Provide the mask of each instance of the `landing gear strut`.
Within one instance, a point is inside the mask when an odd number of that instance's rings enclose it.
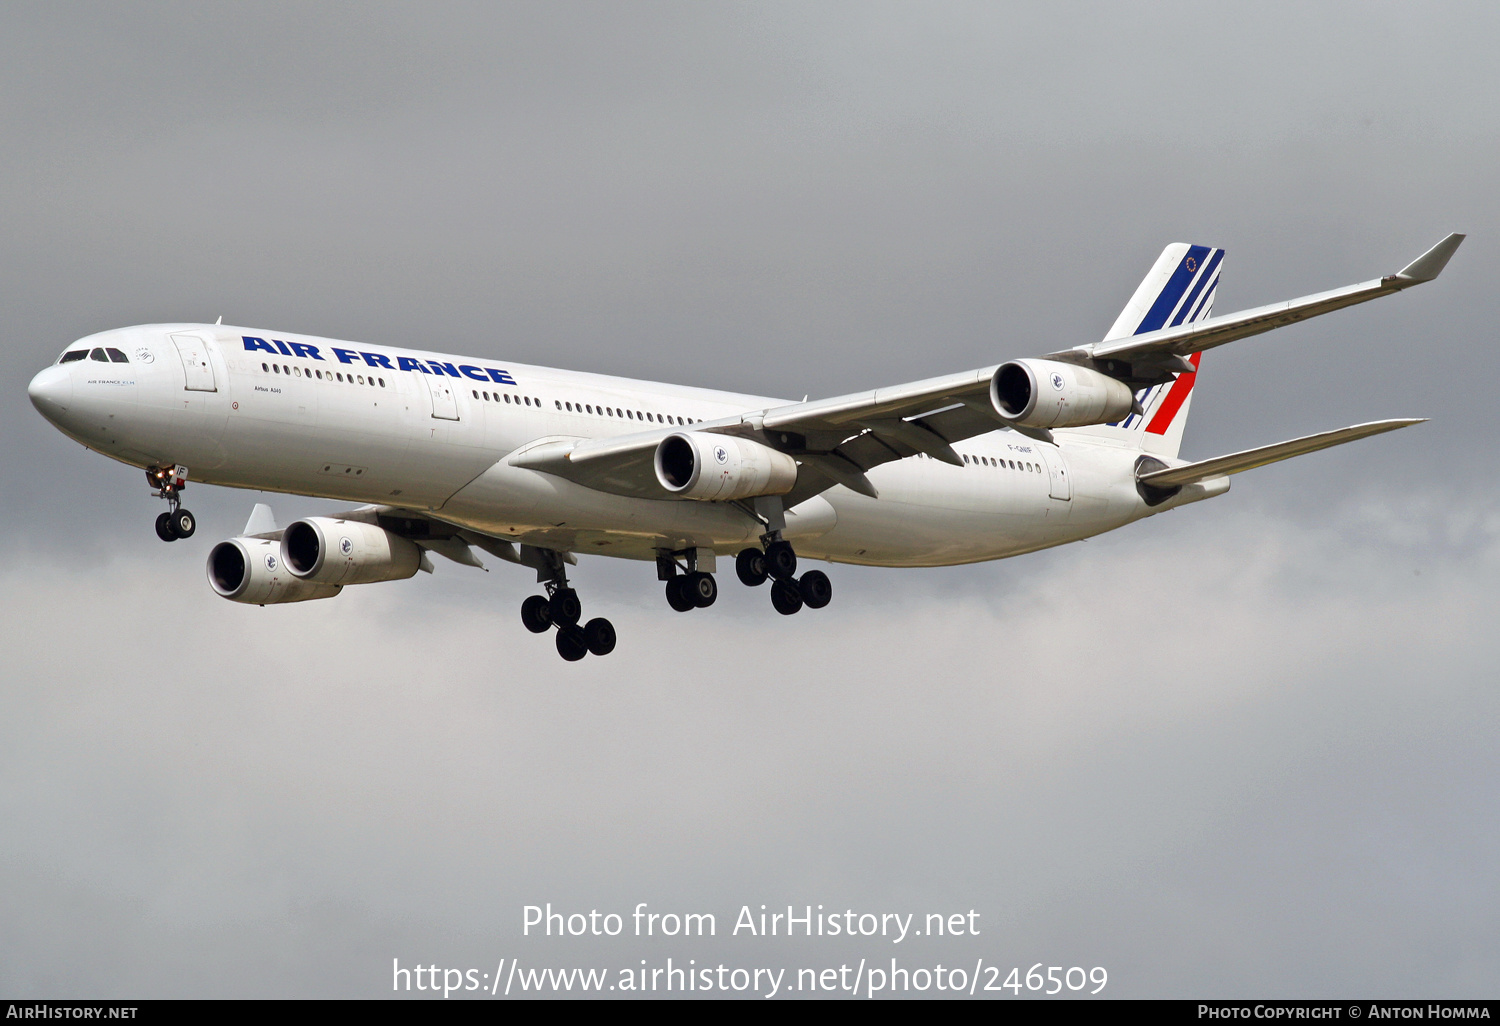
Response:
[[[547,595],[531,595],[522,603],[521,616],[524,626],[533,633],[542,633],[552,628],[556,628],[556,647],[560,656],[567,661],[578,661],[590,653],[600,656],[609,654],[616,646],[616,633],[610,621],[602,617],[591,619],[581,627],[577,625],[582,615],[581,602],[575,590],[568,585],[563,558],[554,550],[526,548],[537,556],[538,582],[544,584]]]
[[[716,580],[712,572],[714,566],[712,549],[690,548],[678,551],[659,550],[657,559],[658,579],[666,582],[665,591],[668,603],[675,610],[681,612],[710,606],[717,600],[718,590]]]
[[[755,513],[766,523],[767,531],[761,538],[763,549],[751,547],[743,550],[736,556],[736,572],[741,582],[750,587],[757,587],[772,578],[771,599],[773,607],[782,615],[791,615],[806,607],[816,609],[828,606],[832,596],[831,582],[823,572],[816,570],[805,572],[800,579],[796,577],[797,559],[791,544],[781,537],[785,522],[779,498],[756,499]]]
[[[188,467],[176,464],[166,467],[151,467],[146,469],[146,476],[155,496],[167,499],[170,510],[159,515],[155,522],[156,533],[161,540],[168,542],[191,537],[196,529],[196,518],[191,512],[181,507],[179,495],[187,486]]]

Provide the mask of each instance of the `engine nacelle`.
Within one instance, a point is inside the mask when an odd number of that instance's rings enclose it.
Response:
[[[758,496],[787,494],[796,483],[797,465],[793,457],[760,443],[732,436],[699,432],[680,432],[667,436],[657,446],[654,462],[657,479],[664,489],[683,498],[725,501]]]
[[[341,591],[340,586],[308,582],[292,575],[281,558],[279,542],[258,538],[238,537],[220,543],[211,550],[207,564],[208,579],[217,594],[233,601],[262,605],[333,597]]]
[[[1048,360],[1024,359],[1002,364],[993,375],[990,386],[990,400],[1001,417],[1010,423],[1033,428],[1061,428],[1111,423],[1121,420],[1132,411],[1134,400],[1130,388],[1118,380],[1085,367]]]
[[[284,531],[280,547],[281,558],[290,574],[305,581],[331,585],[361,584],[410,578],[418,571],[422,553],[414,543],[377,526],[357,521],[323,517],[312,517],[293,522]]]

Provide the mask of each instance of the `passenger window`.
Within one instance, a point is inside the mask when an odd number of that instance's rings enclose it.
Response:
[[[84,359],[88,356],[88,350],[76,350],[64,354],[59,361],[59,363],[69,363]]]
[[[124,352],[116,348],[107,348],[106,350],[112,362],[119,363],[129,363],[128,358]]]
[[[383,388],[385,387],[385,383],[383,378],[379,378],[379,387]]]
[[[272,369],[275,374],[280,374],[280,365],[273,365]]]

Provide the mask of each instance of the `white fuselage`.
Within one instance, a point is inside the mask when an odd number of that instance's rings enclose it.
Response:
[[[187,465],[192,481],[410,508],[479,532],[557,550],[648,559],[662,549],[709,548],[726,555],[756,542],[763,526],[739,503],[622,497],[509,463],[510,458],[537,442],[614,436],[729,419],[787,405],[787,400],[221,325],[182,324],[128,327],[88,337],[68,349],[115,349],[128,363],[82,358],[48,367],[31,383],[33,402],[60,430],[95,450],[137,467]],[[1164,504],[1149,508],[1134,487],[1133,465],[1139,450],[1061,431],[1054,446],[999,429],[953,446],[970,461],[960,468],[924,456],[898,460],[869,470],[878,500],[836,486],[788,511],[786,535],[803,557],[882,566],[932,566],[992,560],[1088,537],[1224,489],[1190,488]]]

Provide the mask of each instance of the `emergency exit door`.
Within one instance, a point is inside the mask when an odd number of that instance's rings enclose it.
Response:
[[[459,420],[456,396],[446,377],[439,375],[423,375],[431,395],[434,419]]]
[[[186,390],[192,390],[212,392],[217,391],[215,375],[209,355],[207,341],[199,336],[183,334],[174,334],[170,336],[177,349],[185,371],[186,379]]]

